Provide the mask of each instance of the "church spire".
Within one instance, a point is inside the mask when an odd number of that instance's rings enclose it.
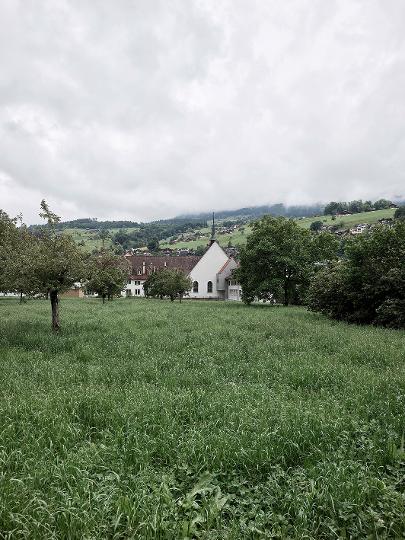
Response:
[[[216,238],[215,221],[215,215],[213,211],[212,217],[212,221],[211,236],[209,244],[211,246],[215,241],[216,243]]]

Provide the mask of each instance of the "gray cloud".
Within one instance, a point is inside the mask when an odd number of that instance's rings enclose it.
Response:
[[[172,0],[65,1],[3,0],[0,8],[0,206],[13,215],[22,210],[27,222],[37,222],[39,201],[44,196],[64,218],[92,216],[143,220],[172,216],[178,213],[278,202],[290,204],[342,199],[405,196],[405,3],[401,0],[304,0]]]

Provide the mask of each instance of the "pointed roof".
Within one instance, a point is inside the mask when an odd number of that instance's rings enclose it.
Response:
[[[215,237],[216,235],[215,224],[215,215],[213,211],[212,218],[211,236],[209,243],[210,247],[214,242],[218,242],[217,241]]]

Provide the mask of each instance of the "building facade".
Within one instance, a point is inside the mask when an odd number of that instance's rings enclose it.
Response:
[[[139,297],[145,296],[144,283],[150,274],[162,269],[175,269],[183,272],[192,280],[192,288],[188,296],[195,299],[236,299],[232,293],[230,298],[228,290],[232,271],[238,266],[235,260],[227,255],[215,240],[212,240],[208,249],[203,256],[172,256],[132,255],[126,256],[132,267],[131,275],[123,295]]]

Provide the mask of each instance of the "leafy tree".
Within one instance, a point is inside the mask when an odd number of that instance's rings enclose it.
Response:
[[[385,209],[389,208],[392,203],[392,201],[385,199],[378,199],[374,204],[374,208],[377,210],[381,209]]]
[[[317,311],[336,319],[344,319],[343,314],[350,312],[351,306],[345,277],[346,269],[346,264],[342,261],[334,261],[320,269],[313,277],[307,295],[307,304],[312,311]]]
[[[99,253],[93,254],[89,261],[89,277],[86,286],[87,290],[95,292],[101,297],[104,304],[106,298],[110,299],[117,295],[119,295],[124,288],[130,274],[130,266],[127,260],[122,255],[117,255],[110,251],[103,250]]]
[[[311,237],[310,248],[311,267],[317,270],[320,265],[324,265],[331,261],[333,261],[337,258],[337,254],[339,250],[340,243],[336,236],[328,232],[323,232]]]
[[[394,214],[394,219],[401,220],[405,220],[405,205],[403,205],[396,209],[395,213]]]
[[[348,208],[349,212],[352,213],[360,213],[364,211],[364,205],[362,200],[355,200],[350,202],[349,201]]]
[[[252,225],[252,234],[248,237],[246,245],[241,251],[240,260],[240,266],[236,274],[242,286],[242,298],[244,302],[249,304],[256,298],[282,300],[285,305],[302,302],[311,275],[316,269],[316,263],[322,263],[330,258],[336,257],[337,247],[337,241],[332,235],[325,233],[314,235],[298,226],[296,222],[281,217],[277,218],[266,216]]]
[[[148,241],[147,246],[148,250],[153,253],[159,251],[159,240],[156,238],[152,238]]]
[[[4,273],[10,291],[14,291],[20,293],[20,301],[23,302],[23,295],[29,295],[38,292],[40,288],[37,272],[35,272],[35,262],[40,259],[40,242],[38,238],[30,233],[26,226],[22,224],[17,230],[16,241],[11,254],[8,260],[8,264],[5,266]]]
[[[113,242],[121,245],[122,246],[124,250],[129,248],[130,246],[130,237],[128,233],[124,230],[120,229],[114,236],[113,238]]]
[[[102,248],[104,251],[105,247],[105,241],[109,239],[110,237],[110,233],[108,229],[104,228],[103,228],[99,230],[98,237],[102,242]]]
[[[324,209],[324,215],[334,215],[345,212],[355,213],[368,212],[375,209],[384,209],[389,208],[392,203],[391,201],[384,199],[378,199],[374,204],[370,201],[355,200],[348,203],[346,202],[337,202],[333,201],[327,204]]]
[[[310,230],[314,232],[318,232],[322,229],[323,223],[323,222],[318,220],[313,222],[310,225]]]
[[[315,276],[311,284],[308,295],[308,302],[310,309],[321,312],[333,318],[345,320],[362,324],[370,323],[399,328],[405,327],[405,221],[396,221],[393,227],[381,225],[346,242],[344,260],[331,267],[326,267]]]
[[[163,298],[164,297],[169,297],[172,302],[177,298],[179,298],[180,302],[184,295],[190,291],[192,287],[192,282],[182,271],[174,269],[162,269],[149,275],[144,284],[144,289],[146,296]]]
[[[363,211],[365,212],[369,212],[375,209],[371,201],[365,201],[363,205]]]
[[[348,210],[348,208],[347,203],[343,202],[339,202],[331,201],[324,209],[324,215],[335,215],[339,213],[341,213]]]
[[[4,211],[0,210],[0,291],[7,292],[13,289],[9,281],[10,274],[7,270],[12,259],[16,248],[18,244],[18,230],[16,224],[18,219],[14,218],[10,218]]]
[[[59,294],[69,289],[75,282],[80,281],[84,274],[83,255],[72,238],[72,237],[64,233],[58,234],[56,230],[56,224],[61,220],[58,216],[50,211],[49,207],[45,200],[42,200],[40,217],[47,221],[47,227],[40,233],[39,240],[38,259],[31,261],[31,268],[37,282],[37,291],[48,295],[51,303],[52,317],[52,329],[57,332],[60,328],[59,309]]]
[[[207,247],[202,245],[200,245],[196,247],[195,252],[194,250],[195,255],[200,256],[205,255],[203,254],[207,251]]]

